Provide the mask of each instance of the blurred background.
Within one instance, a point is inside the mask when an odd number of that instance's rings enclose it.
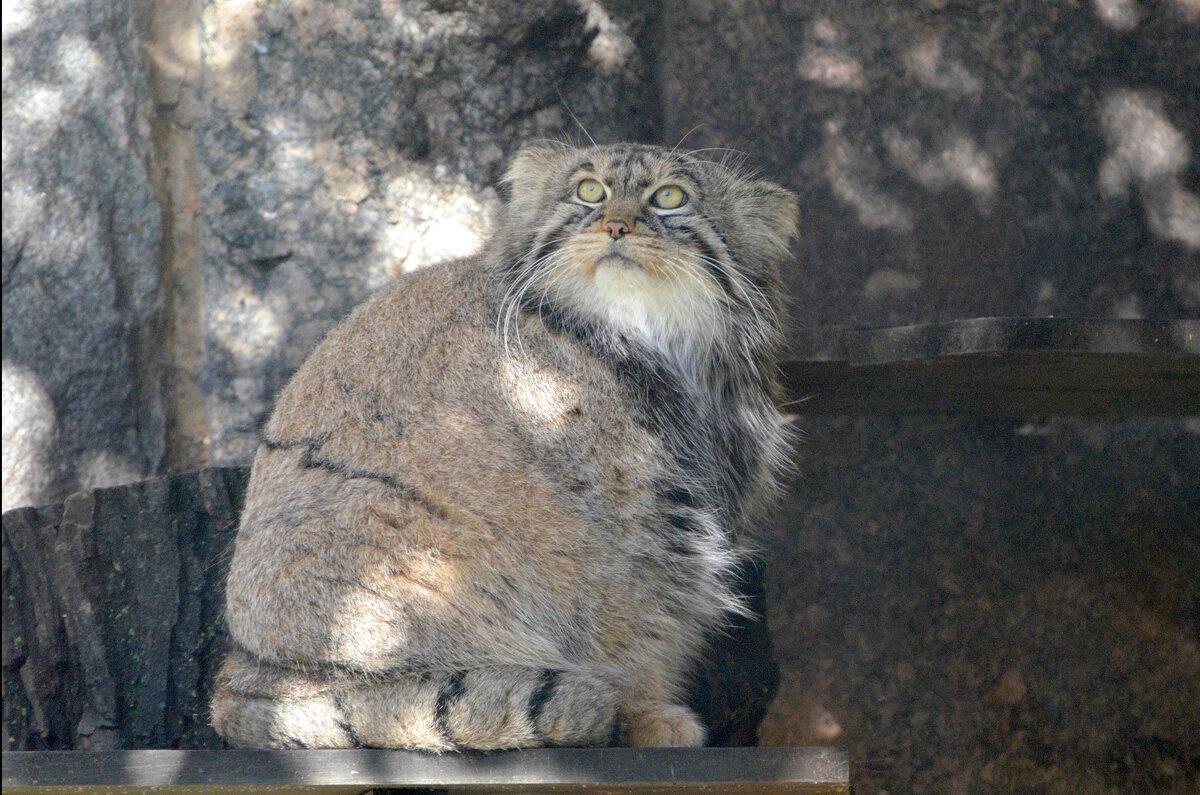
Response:
[[[1200,3],[1196,0],[809,0],[545,0],[133,0],[123,3],[13,0],[3,11],[3,509],[45,504],[74,492],[209,466],[247,465],[275,392],[338,318],[398,274],[474,250],[488,234],[505,160],[524,143],[547,137],[636,140],[703,150],[731,149],[801,196],[802,227],[787,274],[791,326],[880,327],[989,316],[1200,318]],[[850,748],[857,792],[1194,792],[1200,777],[1200,419],[933,416],[798,417],[797,476],[766,539],[767,607],[782,684],[759,734],[762,744],[834,743]]]

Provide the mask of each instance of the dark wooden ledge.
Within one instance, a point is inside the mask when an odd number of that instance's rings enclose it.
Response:
[[[357,793],[384,788],[471,793],[493,792],[724,793],[848,793],[849,768],[845,752],[835,748],[613,749],[556,749],[435,755],[385,750],[303,751],[221,751],[9,752],[3,753],[3,787],[5,794],[76,792],[111,794],[152,791],[162,793],[257,793],[289,791],[299,788],[318,793]]]
[[[986,416],[1029,416],[1072,415],[1108,417],[1145,415],[1200,416],[1200,320],[1097,320],[1042,318],[979,318],[936,324],[866,330],[831,328],[803,329],[792,333],[782,370],[789,401],[784,410],[796,414],[879,414],[958,413]]]

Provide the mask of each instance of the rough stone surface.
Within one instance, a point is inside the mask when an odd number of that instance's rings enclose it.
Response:
[[[789,274],[793,321],[797,326],[902,324],[985,316],[1195,317],[1200,311],[1200,7],[1193,0],[1058,2],[1011,1],[885,3],[868,0],[701,1],[669,4],[670,53],[664,93],[671,101],[666,137],[694,148],[732,147],[801,194],[801,234],[795,270]]]
[[[1200,503],[1186,484],[1200,480],[1200,427],[1194,422],[1078,423],[1039,419],[987,422],[965,419],[799,418],[798,474],[768,548],[767,609],[781,674],[780,691],[759,732],[764,744],[827,743],[849,747],[855,792],[1191,792],[1200,787],[1199,694]],[[993,315],[1196,318],[1200,310],[1200,8],[1189,0],[1149,2],[926,2],[700,0],[667,4],[668,49],[664,60],[665,138],[689,148],[732,147],[801,195],[801,235],[787,279],[794,326],[881,326]]]
[[[170,122],[190,129],[203,193],[199,235],[203,348],[196,372],[211,462],[247,463],[257,442],[256,431],[277,391],[326,331],[353,306],[400,273],[473,251],[486,237],[497,198],[494,188],[508,156],[530,139],[581,134],[576,121],[599,139],[648,139],[656,130],[656,110],[637,43],[653,27],[654,15],[632,2],[612,15],[600,3],[570,0],[436,3],[367,0],[339,3],[250,3],[225,0],[204,5],[201,26],[203,40],[194,84],[179,84],[196,98],[175,108]]]
[[[213,677],[226,651],[222,587],[248,477],[246,468],[211,469],[114,488],[76,493],[57,506],[17,509],[3,515],[3,691],[5,750],[91,750],[151,748],[219,748],[224,746],[208,724],[208,701]],[[754,745],[758,725],[774,693],[777,677],[765,621],[745,618],[716,641],[697,673],[690,700],[709,727],[710,743],[717,745]],[[763,583],[759,569],[747,567],[744,586],[754,609],[763,610]]]
[[[161,220],[147,171],[150,91],[127,4],[59,1],[5,3],[3,27],[3,383],[4,507],[38,504],[77,488],[108,485],[144,478],[158,468],[164,448],[163,411],[156,338],[161,311],[158,274]]]

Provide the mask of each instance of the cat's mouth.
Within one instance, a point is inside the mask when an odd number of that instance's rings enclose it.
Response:
[[[664,276],[670,269],[663,257],[663,252],[655,239],[640,235],[628,235],[618,240],[612,240],[606,235],[590,235],[584,234],[570,241],[567,246],[577,266],[586,274],[594,274],[599,271],[635,273],[657,276]]]
[[[597,256],[595,262],[597,268],[606,267],[625,269],[635,269],[651,273],[658,273],[660,269],[654,245],[642,236],[630,235],[618,240],[612,240],[602,247]]]
[[[596,263],[597,267],[609,267],[646,269],[645,265],[640,261],[620,252],[614,251],[610,251],[602,254],[598,258]]]

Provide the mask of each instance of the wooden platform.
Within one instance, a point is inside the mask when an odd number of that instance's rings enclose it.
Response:
[[[3,757],[3,789],[6,795],[79,792],[107,795],[142,792],[203,794],[288,792],[357,793],[390,788],[408,792],[488,793],[849,793],[849,766],[844,750],[832,748],[645,749],[612,748],[608,749],[541,749],[520,751],[434,755],[403,751],[369,750],[301,751],[218,751],[4,752]]]
[[[1049,318],[979,318],[936,324],[866,330],[830,328],[804,329],[794,332],[782,366],[788,398],[785,410],[797,414],[899,414],[952,413],[985,416],[1034,416],[1067,415],[1102,417],[1200,415],[1200,320],[1080,320]]]

